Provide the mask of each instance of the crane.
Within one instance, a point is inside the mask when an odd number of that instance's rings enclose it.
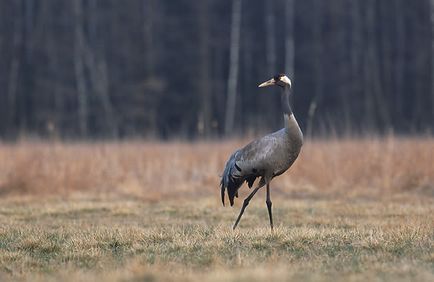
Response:
[[[236,228],[244,212],[250,201],[260,188],[266,186],[266,202],[270,223],[271,231],[273,231],[272,204],[270,194],[270,183],[273,178],[280,175],[289,169],[299,155],[303,142],[303,134],[292,111],[289,101],[291,89],[291,80],[284,74],[278,74],[269,80],[262,83],[257,87],[266,87],[275,85],[281,88],[281,101],[284,120],[284,128],[261,138],[253,141],[244,147],[234,152],[230,157],[226,164],[221,180],[221,196],[223,207],[225,204],[225,191],[227,191],[231,207],[234,203],[234,197],[238,197],[238,190],[245,181],[251,189],[257,177],[261,179],[250,194],[245,199],[237,219],[233,227]]]

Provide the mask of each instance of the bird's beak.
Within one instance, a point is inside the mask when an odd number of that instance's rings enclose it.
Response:
[[[275,82],[274,78],[271,79],[262,83],[258,86],[259,88],[264,87],[275,85]]]

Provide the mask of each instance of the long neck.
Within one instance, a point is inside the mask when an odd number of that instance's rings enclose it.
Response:
[[[291,116],[293,113],[289,102],[290,88],[291,87],[285,86],[282,91],[281,97],[282,109],[283,111],[285,128],[287,129],[290,127],[290,123],[292,119]]]

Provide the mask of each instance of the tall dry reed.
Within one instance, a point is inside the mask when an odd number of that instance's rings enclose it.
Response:
[[[219,177],[231,152],[247,142],[239,141],[185,143],[179,142],[165,143],[132,141],[128,142],[63,143],[23,142],[15,144],[0,144],[0,195],[70,195],[77,192],[83,193],[110,194],[138,197],[157,200],[163,197],[196,197],[218,195]],[[386,138],[374,138],[330,140],[315,140],[306,142],[299,158],[290,171],[273,181],[273,190],[282,195],[295,196],[314,196],[319,194],[340,195],[389,195],[403,192],[430,197],[434,196],[434,138],[408,138],[388,137]],[[247,193],[247,189],[243,188],[241,193]]]

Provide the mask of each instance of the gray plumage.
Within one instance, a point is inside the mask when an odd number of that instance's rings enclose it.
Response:
[[[284,75],[280,74],[268,81],[261,84],[260,87],[275,85],[282,87],[282,102],[285,127],[280,130],[263,137],[250,143],[241,149],[234,152],[227,162],[221,180],[221,194],[223,206],[225,203],[225,190],[227,192],[231,206],[234,204],[234,197],[238,197],[238,190],[245,181],[251,189],[257,177],[261,179],[254,190],[244,202],[243,207],[233,229],[235,229],[242,215],[246,206],[257,190],[266,185],[267,185],[267,203],[270,219],[271,228],[273,228],[271,210],[271,202],[270,197],[269,184],[272,179],[288,170],[297,158],[301,149],[303,141],[303,136],[301,131],[289,104],[289,94],[291,83],[289,79]]]

